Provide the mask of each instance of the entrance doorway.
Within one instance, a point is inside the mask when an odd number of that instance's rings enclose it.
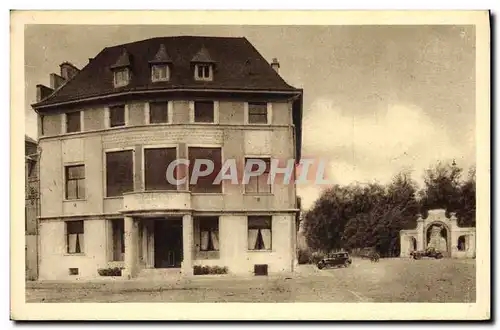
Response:
[[[183,256],[182,245],[182,219],[162,219],[160,220],[155,220],[154,229],[154,268],[180,268]]]

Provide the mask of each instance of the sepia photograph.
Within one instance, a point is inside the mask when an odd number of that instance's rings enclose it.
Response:
[[[12,252],[25,262],[11,265],[12,319],[260,319],[490,319],[490,203],[489,12],[362,12],[318,14],[283,13],[283,23],[273,23],[273,13],[240,12],[241,22],[221,19],[230,14],[148,12],[11,12],[12,74],[17,73],[11,113],[16,112],[17,142],[12,144],[12,156],[24,161],[24,192],[18,180],[11,222]],[[307,315],[286,303],[315,303]],[[163,304],[185,309],[181,312],[161,312]],[[24,158],[20,150],[21,134],[24,133]],[[133,308],[118,307],[140,305],[143,317]],[[193,316],[199,302],[205,311]],[[20,200],[24,193],[24,227]],[[78,306],[88,304],[86,316]],[[234,303],[245,303],[246,313]],[[260,306],[270,305],[266,315]]]

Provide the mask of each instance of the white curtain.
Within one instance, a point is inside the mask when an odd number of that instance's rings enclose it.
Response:
[[[211,233],[211,237],[214,250],[217,251],[219,250],[219,236],[217,231],[212,231]]]
[[[248,250],[254,250],[255,248],[256,241],[258,236],[258,229],[249,229],[248,232]]]
[[[77,235],[79,234],[69,234],[68,237],[68,253],[76,253],[76,243]]]
[[[268,250],[271,249],[271,230],[269,229],[261,229],[261,233],[264,245],[264,249]]]
[[[82,233],[78,234],[78,238],[80,250],[80,253],[84,253],[84,235],[85,234]]]
[[[202,231],[201,234],[201,250],[204,251],[208,249],[209,237],[209,232],[207,231]]]

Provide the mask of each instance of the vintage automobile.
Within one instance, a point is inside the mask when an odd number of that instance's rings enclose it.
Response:
[[[439,251],[434,248],[430,247],[423,251],[414,251],[410,252],[410,257],[411,257],[416,260],[422,259],[423,257],[439,259],[443,258],[443,254]]]
[[[328,267],[347,267],[351,265],[352,264],[352,260],[347,252],[335,252],[337,253],[333,253],[319,261],[317,264],[318,269],[322,269]]]

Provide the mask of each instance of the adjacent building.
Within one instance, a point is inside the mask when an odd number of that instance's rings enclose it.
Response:
[[[39,183],[38,148],[37,141],[25,135],[25,261],[26,280],[36,280],[38,275],[37,230],[37,218],[39,215]]]
[[[155,269],[171,268],[183,274],[192,274],[195,266],[220,266],[235,274],[292,272],[296,262],[296,241],[298,204],[295,185],[281,182],[268,183],[269,170],[251,179],[247,185],[225,181],[213,185],[213,176],[201,177],[196,184],[185,183],[174,185],[166,179],[165,170],[172,161],[180,159],[211,159],[218,169],[225,160],[234,159],[240,166],[252,159],[260,159],[268,163],[273,158],[300,161],[303,91],[287,84],[279,75],[279,62],[275,59],[269,64],[246,38],[195,37],[183,36],[156,38],[105,48],[80,69],[67,62],[61,64],[60,74],[51,74],[51,87],[37,85],[37,103],[32,105],[39,118],[39,126],[41,211],[39,219],[40,251],[39,279],[91,278],[99,276],[99,269],[123,267],[122,277],[132,278]],[[191,165],[185,169],[178,167],[177,178],[190,177]]]

